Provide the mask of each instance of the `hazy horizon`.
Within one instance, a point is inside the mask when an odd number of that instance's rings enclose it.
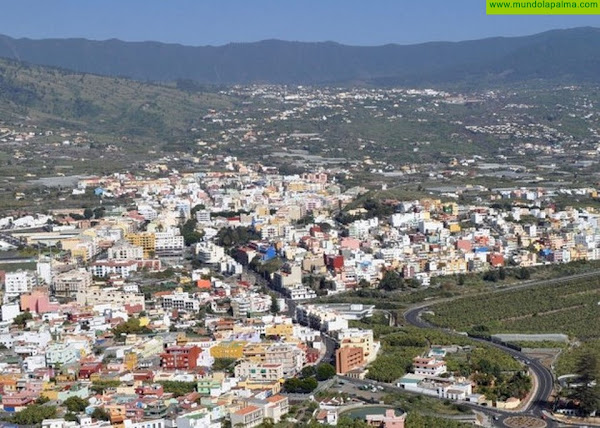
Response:
[[[462,2],[448,2],[444,0],[428,0],[408,5],[398,1],[382,0],[372,5],[360,0],[332,1],[309,0],[284,2],[269,0],[257,0],[250,2],[239,0],[224,0],[217,3],[182,0],[174,3],[157,0],[129,0],[125,2],[114,0],[90,0],[82,3],[69,0],[44,1],[40,0],[22,0],[4,5],[0,20],[1,33],[14,38],[45,39],[83,38],[98,41],[116,39],[132,42],[149,41],[195,46],[219,46],[231,43],[248,43],[272,39],[306,42],[330,41],[352,46],[377,46],[387,44],[406,45],[440,41],[452,42],[497,37],[514,37],[535,34],[550,30],[599,25],[598,16],[489,16],[485,14],[485,2],[481,0],[470,0]]]

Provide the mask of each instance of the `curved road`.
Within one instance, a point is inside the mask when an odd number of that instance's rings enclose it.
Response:
[[[541,419],[547,407],[548,399],[553,390],[554,380],[551,372],[536,360],[531,359],[524,354],[520,352],[502,345],[481,339],[471,338],[474,340],[487,343],[504,351],[528,365],[531,373],[535,379],[536,387],[534,395],[529,400],[525,409],[518,411],[505,411],[477,406],[477,409],[486,413],[492,416],[497,416],[500,423],[512,416],[530,416]],[[421,319],[420,314],[427,307],[416,307],[405,312],[404,316],[407,322],[412,325],[419,328],[439,328]],[[554,422],[546,418],[546,422],[549,427],[557,426]]]

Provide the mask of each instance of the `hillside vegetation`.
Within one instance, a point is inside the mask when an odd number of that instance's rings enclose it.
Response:
[[[196,125],[209,110],[232,107],[232,99],[215,93],[186,92],[173,87],[149,84],[120,78],[77,73],[45,67],[33,66],[6,60],[0,60],[0,117],[5,121],[21,120],[49,127],[62,127],[72,130],[79,130],[114,136],[134,136],[138,138],[176,138],[185,131]]]
[[[463,331],[473,330],[478,332],[497,333],[564,333],[580,339],[596,338],[600,337],[600,307],[597,303],[600,299],[600,278],[595,278],[576,281],[571,281],[558,285],[552,284],[514,291],[489,294],[460,299],[447,303],[431,306],[432,313],[424,316],[427,320],[437,325]]]

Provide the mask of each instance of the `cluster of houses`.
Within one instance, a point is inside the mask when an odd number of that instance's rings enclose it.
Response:
[[[336,371],[340,374],[364,378],[366,366],[376,358],[379,348],[371,330],[350,328],[347,321],[372,316],[372,305],[316,305],[306,301],[325,294],[332,294],[359,287],[376,287],[386,271],[397,270],[404,279],[428,285],[432,277],[490,270],[505,265],[527,266],[600,258],[598,215],[577,209],[493,208],[489,206],[466,206],[430,198],[412,201],[382,200],[394,212],[386,218],[373,217],[365,207],[346,212],[351,220],[341,226],[331,215],[365,190],[356,187],[345,191],[325,172],[284,175],[261,165],[246,165],[232,157],[223,159],[222,172],[184,173],[160,168],[154,178],[122,174],[81,179],[73,193],[93,191],[105,208],[92,210],[55,210],[49,214],[33,214],[0,218],[0,238],[4,249],[34,245],[47,255],[37,258],[30,269],[3,271],[0,342],[8,350],[0,356],[2,404],[7,412],[18,412],[42,396],[60,403],[74,394],[90,401],[80,419],[83,426],[96,407],[107,410],[111,420],[136,425],[155,419],[157,426],[216,426],[224,417],[250,428],[266,418],[277,420],[287,411],[287,399],[280,394],[282,379],[296,375],[305,365],[318,363],[326,352],[325,338],[336,343]],[[449,399],[476,400],[467,381],[439,378],[446,368],[439,354],[415,360],[415,372],[400,381],[402,387]],[[263,275],[282,297],[272,297],[244,275],[249,267],[277,266]],[[168,381],[196,383],[195,391],[179,397],[159,386]],[[212,369],[216,361],[235,360],[232,374]],[[94,382],[115,379],[120,385],[94,391]],[[242,242],[222,231],[241,231],[253,234]],[[135,208],[118,205],[121,197],[134,198]],[[200,238],[186,243],[189,223]],[[293,319],[283,314],[290,300]],[[51,428],[74,426],[73,422],[64,422]]]

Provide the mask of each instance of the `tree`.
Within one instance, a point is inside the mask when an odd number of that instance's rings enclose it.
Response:
[[[84,210],[83,217],[86,219],[91,219],[93,217],[94,213],[92,209],[90,208],[85,208]]]
[[[26,326],[27,321],[32,319],[33,318],[32,314],[28,311],[26,311],[18,315],[13,319],[13,323],[22,327]]]
[[[334,366],[328,363],[320,363],[316,368],[316,377],[318,381],[322,381],[327,380],[332,378],[336,375],[336,371]]]
[[[217,244],[226,247],[234,247],[240,245],[244,245],[253,240],[260,239],[261,237],[253,228],[249,227],[241,227],[229,228],[222,228],[218,233],[216,237]]]
[[[109,421],[110,420],[110,416],[109,414],[104,408],[100,407],[96,407],[90,416],[94,419],[99,420]]]
[[[185,245],[189,246],[201,241],[204,235],[204,232],[199,232],[196,230],[197,222],[195,218],[191,218],[182,225],[181,229],[181,233],[184,238]]]
[[[366,289],[370,288],[371,284],[370,282],[363,278],[359,281],[358,286],[361,289]]]
[[[338,421],[337,423],[337,427],[346,428],[368,428],[369,426],[366,421],[362,420],[358,418],[357,419],[353,419],[347,416],[341,416]]]
[[[79,413],[84,411],[89,404],[88,400],[86,400],[76,396],[73,396],[68,398],[63,402],[63,406],[66,407],[69,412],[75,413]]]
[[[67,412],[64,417],[65,421],[72,422],[78,422],[78,418],[77,415],[71,412]]]
[[[102,394],[106,388],[115,388],[121,385],[121,382],[118,380],[100,380],[98,381],[93,381],[91,386],[90,387],[90,388],[93,392],[97,394]]]
[[[569,397],[579,402],[579,409],[584,415],[588,415],[597,410],[600,406],[600,389],[593,383],[596,379],[596,374],[598,371],[598,358],[593,352],[589,351],[581,355],[578,360],[576,366],[576,372],[579,376],[580,385],[575,389]]]
[[[236,362],[236,359],[232,358],[216,358],[214,361],[212,368],[213,371],[222,371],[230,369]]]
[[[328,233],[331,231],[332,227],[329,223],[323,222],[322,223],[318,223],[318,225],[323,233]]]
[[[576,367],[576,372],[579,376],[579,381],[586,384],[590,383],[596,379],[596,373],[598,373],[598,359],[594,352],[588,351],[580,356],[577,362]]]
[[[310,366],[305,366],[301,371],[300,376],[304,378],[315,376],[316,372],[316,370],[315,366],[309,365]]]
[[[103,217],[106,210],[106,208],[104,207],[98,207],[100,208],[96,208],[93,210],[94,216],[95,219],[99,219]]]
[[[258,426],[261,428],[273,428],[275,427],[274,420],[271,418],[267,418],[264,418],[262,423]]]
[[[159,384],[163,386],[164,391],[168,393],[172,393],[175,397],[179,397],[190,393],[196,390],[196,382],[171,381],[159,381]]]
[[[600,392],[597,386],[592,386],[588,384],[582,384],[573,390],[569,397],[579,402],[579,408],[582,414],[586,415],[586,416],[597,410],[600,406]]]
[[[150,333],[151,330],[144,326],[140,326],[140,319],[132,317],[127,320],[127,321],[117,325],[112,331],[115,336],[115,340],[120,341],[124,341],[124,335],[131,334],[141,334]]]
[[[497,282],[499,279],[499,275],[498,271],[494,270],[492,270],[485,272],[483,275],[483,279],[484,281]]]
[[[386,271],[382,279],[379,284],[379,288],[387,291],[391,291],[403,288],[404,286],[404,281],[397,271]]]
[[[313,391],[317,388],[318,384],[317,380],[313,377],[311,377],[300,379],[295,377],[287,379],[284,383],[284,388],[286,392],[293,393],[309,393]]]
[[[35,400],[35,404],[39,404],[41,405],[46,403],[50,401],[50,400],[47,396],[43,395],[41,395]]]
[[[45,419],[50,419],[56,416],[56,406],[49,406],[43,405],[33,404],[28,406],[24,409],[12,416],[11,421],[12,422],[19,425],[39,425]]]
[[[274,314],[276,314],[280,312],[280,306],[276,297],[275,296],[271,296],[271,303],[270,312]]]

